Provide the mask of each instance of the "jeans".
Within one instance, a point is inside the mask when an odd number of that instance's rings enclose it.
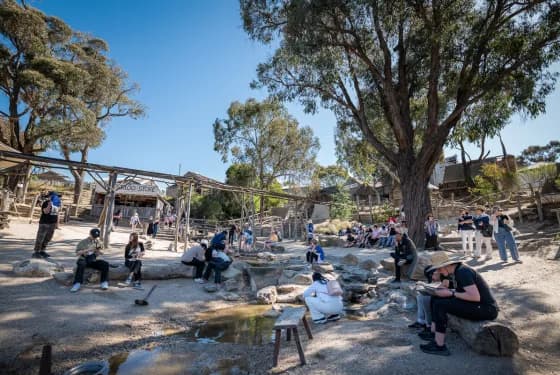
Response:
[[[479,303],[465,301],[455,298],[441,298],[433,297],[431,305],[432,309],[432,318],[436,326],[436,332],[441,333],[445,333],[447,328],[448,318],[447,314],[451,314],[463,318],[474,321],[489,320],[495,320],[498,314],[498,310],[496,306],[490,305],[483,305]]]
[[[104,282],[108,281],[109,263],[103,260],[87,259],[80,257],[77,262],[77,268],[74,280],[74,283],[83,283],[83,278],[84,272],[86,267],[92,268],[100,271],[101,274],[100,281]]]
[[[481,231],[477,230],[475,233],[475,243],[476,243],[474,255],[475,257],[479,257],[481,254],[482,250],[482,246],[484,243],[486,252],[485,251],[486,257],[491,258],[492,256],[492,246],[491,242],[492,238],[490,237],[485,237],[483,236]]]
[[[513,234],[502,227],[498,227],[498,232],[494,234],[495,240],[496,240],[500,256],[503,261],[507,261],[506,243],[510,251],[512,257],[515,261],[519,260],[519,256],[517,248]]]
[[[460,233],[461,233],[462,245],[462,249],[465,255],[470,255],[474,254],[473,244],[474,232],[473,230],[461,230]]]
[[[159,224],[160,223],[154,223],[153,225],[153,229],[152,238],[154,238],[155,239],[157,235]]]
[[[202,276],[204,270],[205,262],[200,260],[196,258],[194,258],[189,262],[182,261],[183,264],[196,267],[195,268],[195,278],[199,280]]]
[[[132,260],[126,259],[125,262],[125,266],[133,273],[132,280],[133,281],[141,281],[141,272],[142,262],[139,260]]]
[[[35,254],[41,251],[44,251],[49,242],[51,241],[57,224],[53,223],[54,224],[39,224],[38,230],[34,247]]]
[[[404,259],[407,262],[404,264],[411,264],[412,262],[413,261],[408,259],[404,256],[402,255],[398,255],[397,257],[396,253],[392,252],[391,254],[390,252],[390,256],[394,258],[395,264],[395,278],[396,280],[400,280],[401,276],[401,266],[398,265],[399,261]]]
[[[203,278],[208,281],[212,270],[214,271],[214,281],[217,285],[221,283],[221,272],[224,271],[230,266],[231,262],[217,261],[212,260],[208,264],[204,273]]]
[[[319,293],[319,296],[315,297],[305,297],[305,302],[310,312],[312,320],[318,320],[330,315],[340,314],[343,310],[343,306],[342,299],[338,296],[332,296],[324,294]]]
[[[420,293],[416,296],[417,300],[417,322],[418,322],[427,326],[430,326],[432,321],[431,308],[431,301],[432,297],[428,295],[420,294]]]

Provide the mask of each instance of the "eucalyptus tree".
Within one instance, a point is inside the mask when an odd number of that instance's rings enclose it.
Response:
[[[422,219],[431,209],[428,190],[428,181],[450,135],[470,106],[506,92],[513,110],[536,115],[544,110],[544,97],[553,90],[555,75],[547,70],[560,55],[560,4],[558,0],[524,1],[502,0],[418,0],[396,1],[368,0],[315,0],[240,0],[244,28],[253,39],[278,47],[272,57],[257,67],[258,81],[254,86],[266,86],[273,95],[285,100],[298,100],[312,113],[320,104],[333,110],[340,123],[350,124],[383,158],[399,178],[402,189],[404,208],[410,220],[410,233],[416,242],[422,238]]]

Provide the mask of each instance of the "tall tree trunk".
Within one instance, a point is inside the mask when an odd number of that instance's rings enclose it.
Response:
[[[429,192],[428,185],[430,174],[423,169],[404,168],[408,171],[399,171],[403,208],[407,218],[409,231],[409,236],[418,247],[423,247],[425,242],[424,225],[425,219],[427,215],[432,209],[429,197]]]
[[[507,156],[507,151],[504,143],[500,133],[499,132],[498,137],[501,145],[504,162],[507,173],[511,173],[511,168],[510,168]]]
[[[469,163],[468,163],[466,159],[468,155],[467,155],[466,151],[462,142],[459,142],[459,146],[461,151],[461,160],[463,169],[464,179],[465,183],[467,187],[472,187],[474,186],[474,182],[472,178],[471,168]]]
[[[542,205],[541,193],[540,191],[536,189],[534,193],[536,203],[539,222],[543,222],[544,221],[544,217]]]

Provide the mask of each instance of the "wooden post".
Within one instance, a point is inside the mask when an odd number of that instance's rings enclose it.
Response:
[[[107,208],[105,220],[103,239],[103,244],[104,248],[108,248],[110,239],[110,235],[112,227],[112,222],[114,212],[114,208],[116,188],[118,174],[115,172],[111,172],[109,178],[108,188],[106,196]]]
[[[371,194],[368,194],[369,208],[371,220],[371,224],[375,224],[374,223],[373,206],[372,198]]]
[[[31,224],[33,219],[33,215],[35,207],[36,206],[40,196],[40,194],[37,194],[34,199],[32,204],[30,208],[29,223],[30,224]]]
[[[516,195],[516,202],[518,213],[518,217],[520,225],[521,224],[523,223],[522,210],[519,195]]]
[[[360,195],[356,194],[356,201],[355,199],[357,210],[357,216],[358,222],[361,222],[360,209],[360,203],[359,196]]]
[[[177,218],[175,221],[175,229],[174,238],[173,249],[176,253],[178,250],[178,245],[179,227],[180,219],[184,210],[184,197],[182,196],[177,200],[179,200],[179,204],[177,212]]]
[[[187,198],[186,215],[186,220],[185,227],[186,237],[184,245],[184,250],[186,250],[189,245],[190,235],[190,222],[191,202],[193,186],[192,181],[189,185],[189,190]]]

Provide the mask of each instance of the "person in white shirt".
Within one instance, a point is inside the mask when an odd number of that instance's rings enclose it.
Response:
[[[208,247],[208,240],[203,239],[200,241],[200,245],[193,246],[183,253],[181,258],[181,262],[186,265],[193,266],[196,268],[194,281],[198,283],[203,283],[202,275],[204,270],[205,264],[205,253]]]
[[[328,281],[319,273],[315,272],[312,277],[314,282],[303,292],[306,304],[309,309],[313,322],[317,324],[323,324],[329,321],[335,321],[339,319],[343,309],[342,296],[333,296],[329,295],[327,284]]]

